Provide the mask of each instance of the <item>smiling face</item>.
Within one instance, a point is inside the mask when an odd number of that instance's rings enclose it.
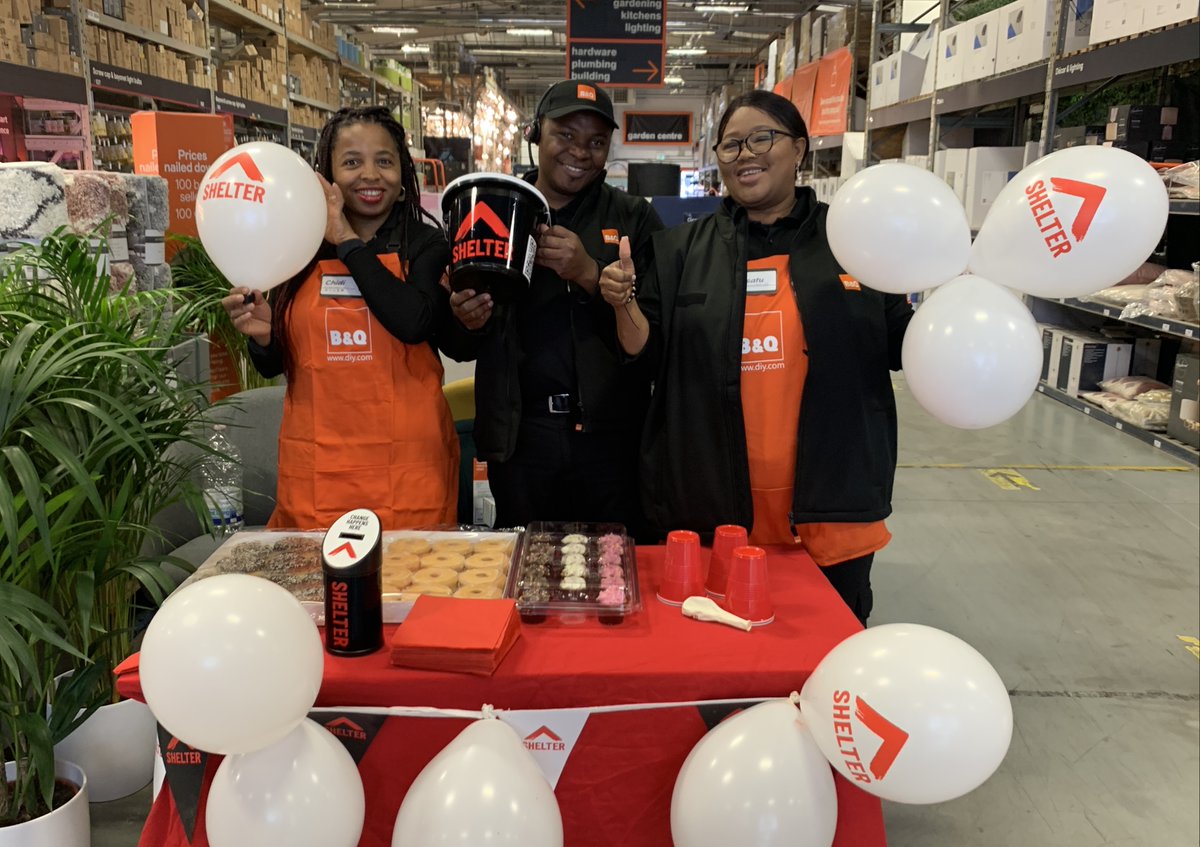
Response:
[[[563,208],[577,194],[603,173],[609,151],[613,129],[599,114],[589,111],[579,111],[557,119],[543,118],[538,154],[538,174],[536,186],[546,197],[552,208]]]
[[[793,206],[796,170],[804,156],[805,140],[790,137],[786,128],[766,112],[750,107],[741,107],[731,115],[719,140],[719,144],[742,140],[765,130],[777,130],[773,146],[766,153],[753,154],[743,145],[737,158],[730,163],[718,162],[721,178],[732,198],[747,210],[751,219],[769,223],[788,213]]]
[[[331,160],[333,180],[342,190],[345,200],[345,214],[351,223],[385,220],[402,189],[402,170],[400,152],[392,135],[380,124],[362,122],[341,127],[334,142]]]

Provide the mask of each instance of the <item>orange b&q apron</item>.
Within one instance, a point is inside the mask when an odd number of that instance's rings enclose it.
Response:
[[[270,528],[327,528],[347,510],[364,507],[374,510],[385,530],[456,522],[459,443],[441,385],[444,369],[430,344],[407,345],[390,334],[371,314],[346,266],[339,261],[321,261],[298,291],[289,314],[287,341],[295,367],[287,389],[279,441],[278,503],[269,523]],[[378,256],[402,286],[406,272],[396,253]]]
[[[821,523],[792,526],[789,517],[793,503],[799,418],[808,363],[803,325],[792,288],[788,255],[778,255],[748,262],[740,383],[755,521],[748,540],[755,545],[794,545],[800,541],[819,566],[830,566],[883,549],[891,537],[883,521],[864,523]]]

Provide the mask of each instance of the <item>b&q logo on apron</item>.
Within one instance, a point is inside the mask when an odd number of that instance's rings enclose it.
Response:
[[[455,234],[452,255],[452,262],[457,263],[474,258],[493,258],[507,263],[510,253],[510,229],[484,201],[478,201],[462,222]],[[484,223],[497,238],[473,237],[476,222]]]
[[[327,344],[327,358],[331,361],[369,361],[372,357],[371,329],[368,309],[364,306],[359,308],[328,307],[325,312],[325,332]]]
[[[743,371],[775,370],[783,367],[785,359],[783,347],[783,317],[780,311],[769,311],[760,313],[747,313],[745,317],[741,356]]]
[[[262,204],[265,196],[264,178],[260,170],[248,152],[243,152],[232,157],[213,173],[203,192],[202,200],[219,199],[233,199]],[[223,175],[231,171],[236,166],[240,167],[246,181],[239,181],[235,179],[217,180]]]
[[[1052,257],[1056,259],[1072,250],[1072,236],[1076,244],[1083,241],[1106,194],[1106,187],[1067,178],[1051,177],[1049,191],[1044,181],[1038,180],[1026,187],[1025,192],[1034,221]],[[1050,196],[1050,191],[1074,196],[1081,199],[1082,203],[1070,225],[1069,236]]]
[[[847,769],[854,780],[866,784],[884,779],[908,740],[909,734],[878,713],[860,697],[851,695],[850,691],[838,690],[833,693],[833,726],[838,744],[838,748]],[[864,761],[865,749],[872,742],[871,735],[880,741],[878,748],[868,761]],[[852,720],[851,705],[852,698],[854,707],[853,717],[862,730],[856,735],[856,727]]]

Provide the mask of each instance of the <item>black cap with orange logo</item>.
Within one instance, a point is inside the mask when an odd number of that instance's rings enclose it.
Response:
[[[591,83],[574,80],[566,80],[552,86],[541,99],[537,113],[537,119],[544,117],[555,119],[581,111],[592,111],[602,116],[613,128],[617,128],[612,102],[608,94],[601,88]]]

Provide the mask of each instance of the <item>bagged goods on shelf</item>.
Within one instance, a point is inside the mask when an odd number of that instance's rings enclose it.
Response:
[[[1099,385],[1102,390],[1124,399],[1133,399],[1149,391],[1162,390],[1170,391],[1170,387],[1150,377],[1133,375],[1128,375],[1100,381]]]
[[[1117,286],[1106,288],[1078,299],[1086,301],[1099,302],[1124,306],[1141,301],[1145,296],[1149,284],[1129,284],[1123,283]]]
[[[1197,289],[1195,275],[1192,271],[1169,269],[1159,275],[1153,282],[1146,286],[1144,294],[1140,299],[1127,303],[1120,316],[1123,320],[1144,316],[1151,316],[1195,322],[1198,318],[1194,305]]]
[[[38,163],[0,163],[0,195],[6,199],[0,206],[0,238],[18,240],[42,238],[69,224],[63,171],[57,165]]]
[[[1165,402],[1158,400],[1146,400],[1141,397],[1133,398],[1126,398],[1108,391],[1089,391],[1080,393],[1080,398],[1092,403],[1117,418],[1149,431],[1162,432],[1166,430],[1170,407],[1169,399]]]
[[[1168,189],[1169,195],[1172,199],[1200,199],[1200,162],[1192,161],[1177,166],[1162,172],[1161,176]]]

